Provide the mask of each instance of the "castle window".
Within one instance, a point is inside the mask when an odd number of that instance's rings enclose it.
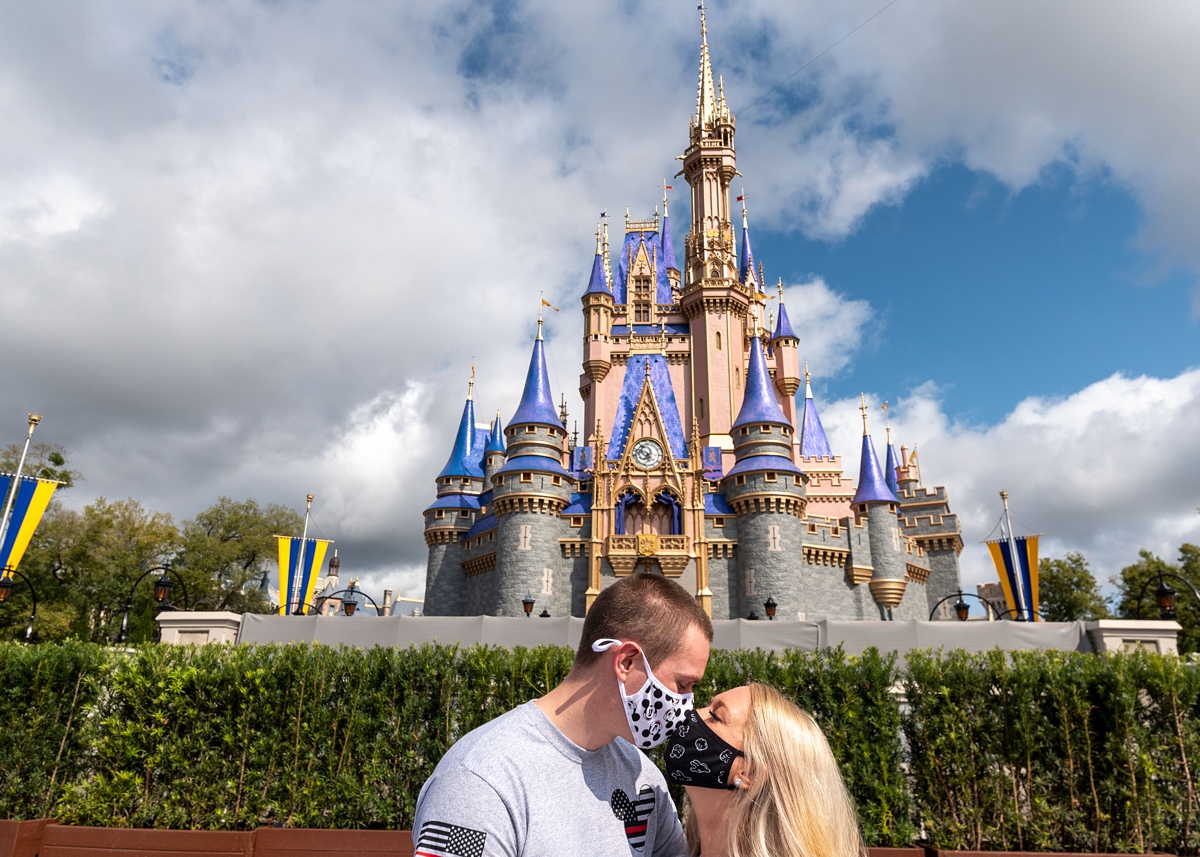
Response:
[[[735,368],[735,386],[739,389],[741,386],[741,380],[740,369]]]
[[[488,542],[490,542],[494,541],[494,532],[490,532],[489,534],[488,532],[487,538]]]
[[[524,472],[520,474],[520,481],[523,483],[533,483],[533,473]]]
[[[722,350],[722,340],[720,330],[715,333],[715,344],[716,350]]]
[[[715,527],[722,528],[725,526],[725,518],[721,517],[718,517],[713,519],[713,524]]]
[[[561,477],[557,475],[552,475],[552,484],[556,486],[561,485]]]
[[[704,398],[699,398],[698,401],[697,412],[698,418],[702,419],[705,417],[704,402]]]
[[[778,477],[776,472],[767,472],[764,477],[766,482],[778,482]]]
[[[470,478],[465,478],[460,480],[461,481],[461,485],[466,486],[470,486],[471,482]]]
[[[759,427],[760,434],[761,433],[771,434],[771,427],[768,425],[763,425]]]
[[[746,483],[746,479],[744,475],[738,475],[735,480],[735,484],[739,486],[744,486]]]
[[[570,520],[570,526],[577,528],[583,526],[583,516],[573,516]]]
[[[466,518],[470,516],[469,510],[464,510],[459,511],[459,517]]]
[[[744,427],[740,429],[740,435],[744,437],[749,436],[749,428]]]
[[[785,426],[781,428],[784,436],[790,436],[792,432],[790,427]]]
[[[525,434],[536,434],[536,426],[531,425],[527,425],[525,429]]]
[[[436,510],[435,514],[435,518],[438,519],[443,519],[444,517],[444,511],[442,510]]]

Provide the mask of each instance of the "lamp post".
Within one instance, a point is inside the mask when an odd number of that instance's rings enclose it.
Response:
[[[356,612],[358,605],[356,596],[361,596],[370,602],[375,609],[377,617],[383,615],[382,609],[375,600],[364,591],[357,588],[358,587],[352,582],[349,587],[334,592],[327,596],[325,600],[331,600],[342,593],[348,593],[350,597],[344,600],[342,605],[344,614],[348,617],[352,617]]]
[[[765,613],[769,621],[773,621],[775,617],[778,605],[771,595],[769,595],[763,606],[764,606]]]
[[[547,608],[544,607],[542,611],[539,615],[539,618],[550,618],[551,615]]]
[[[30,591],[32,603],[32,608],[25,634],[24,643],[32,643],[33,628],[37,610],[37,601],[36,592],[29,579],[10,567],[6,567],[0,581],[0,603],[6,602],[14,587],[12,577],[18,577],[25,582]]]
[[[184,601],[184,609],[188,610],[188,599],[186,587],[181,576],[170,568],[169,564],[164,564],[146,569],[134,582],[130,589],[126,602],[119,633],[116,640],[118,644],[126,643],[129,616],[132,609],[134,593],[138,585],[151,574],[157,572],[162,572],[161,577],[155,581],[153,589],[154,601],[160,605],[159,611],[172,609],[169,600],[169,594],[172,587],[172,575],[176,578],[182,592]]]
[[[1159,571],[1157,575],[1157,585],[1155,589],[1155,599],[1159,612],[1160,619],[1167,621],[1176,619],[1175,610],[1178,591],[1166,582],[1167,577],[1182,584],[1191,594],[1200,607],[1200,593],[1189,581],[1177,574]],[[1135,606],[1135,616],[1140,617],[1141,602],[1149,586],[1154,581],[1150,580],[1145,583],[1139,593]]]
[[[526,596],[521,602],[526,618],[530,618],[535,604],[535,600],[529,591]]]
[[[933,621],[939,606],[951,599],[957,599],[953,607],[957,620],[966,622],[969,615],[970,607],[964,598],[975,598],[985,606],[985,610],[990,614],[999,617],[999,612],[994,604],[981,596],[960,590],[939,600],[930,611],[929,621]]]

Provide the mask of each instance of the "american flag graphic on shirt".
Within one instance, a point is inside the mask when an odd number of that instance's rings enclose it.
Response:
[[[415,857],[443,857],[448,854],[454,857],[482,857],[488,833],[437,821],[428,821],[421,828],[415,850]]]

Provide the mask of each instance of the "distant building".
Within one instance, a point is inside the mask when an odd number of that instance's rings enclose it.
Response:
[[[522,615],[526,596],[554,616],[583,615],[601,589],[623,575],[660,572],[687,587],[714,618],[764,617],[770,599],[780,619],[926,619],[936,601],[959,590],[960,527],[943,488],[924,489],[905,450],[898,457],[889,437],[883,468],[864,424],[858,486],[847,480],[823,430],[781,291],[773,314],[753,255],[744,204],[739,245],[732,222],[730,183],[736,173],[734,118],[713,75],[702,17],[699,93],[681,173],[691,189],[692,210],[680,268],[664,199],[662,217],[626,221],[613,275],[606,223],[598,228],[595,262],[581,298],[584,323],[582,364],[583,442],[567,433],[565,408],[555,411],[539,324],[522,399],[505,428],[498,413],[491,425],[477,425],[471,386],[449,459],[437,478],[437,497],[424,513],[428,557],[425,615]]]

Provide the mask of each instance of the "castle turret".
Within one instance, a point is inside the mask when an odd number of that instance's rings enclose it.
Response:
[[[663,216],[661,226],[661,238],[663,246],[663,261],[671,287],[673,295],[673,303],[677,300],[681,285],[681,272],[677,263],[674,249],[673,240],[669,225],[667,193],[664,187],[663,208]]]
[[[887,442],[887,447],[886,462],[884,470],[884,476],[888,487],[895,496],[899,497],[900,490],[898,479],[898,470],[900,465],[891,436],[890,425],[886,426]]]
[[[491,510],[497,519],[495,568],[484,573],[492,575],[492,581],[475,580],[480,592],[480,613],[509,616],[523,616],[522,601],[528,594],[554,615],[569,615],[571,604],[570,580],[555,580],[562,565],[560,539],[569,534],[559,515],[569,503],[576,483],[562,461],[566,430],[556,412],[549,382],[539,317],[537,334],[520,404],[507,427],[507,461],[493,474]]]
[[[427,600],[425,606],[426,615],[444,615],[456,613],[464,592],[465,578],[462,566],[463,550],[462,539],[470,528],[479,509],[479,495],[483,489],[482,446],[477,442],[473,398],[473,369],[471,385],[449,459],[437,477],[437,498],[425,511],[425,540],[429,550],[426,585]]]
[[[862,408],[864,428],[858,487],[851,502],[856,518],[866,521],[872,571],[869,585],[873,597],[881,609],[881,618],[891,618],[891,611],[901,603],[906,586],[906,571],[897,518],[898,500],[883,478],[871,437],[867,429],[867,412],[864,396]],[[862,562],[856,558],[856,565]]]
[[[928,563],[929,571],[925,585],[927,604],[922,608],[926,615],[944,597],[962,590],[958,559],[963,547],[960,525],[956,515],[950,510],[946,489],[940,485],[928,490],[920,483],[920,468],[915,447],[910,455],[908,448],[901,446],[898,473],[899,520],[902,532],[911,542],[920,547]]]
[[[506,455],[506,450],[500,413],[498,409],[488,435],[488,441],[484,451],[485,485],[490,486],[492,478],[499,467],[503,465]]]
[[[799,463],[807,477],[806,489],[808,502],[806,512],[809,517],[817,515],[836,521],[851,515],[850,504],[854,489],[843,477],[841,458],[833,453],[824,430],[813,394],[807,366],[804,373],[805,393],[799,443]]]
[[[781,279],[778,286],[779,300],[779,314],[775,328],[770,341],[774,354],[775,372],[775,384],[782,395],[785,414],[793,426],[797,424],[795,395],[799,388],[801,379],[798,348],[799,340],[792,328],[783,299],[783,287]],[[797,446],[800,439],[796,438]]]
[[[747,333],[747,317],[755,294],[740,281],[731,216],[730,182],[737,173],[734,144],[735,120],[723,96],[718,97],[709,55],[705,17],[702,9],[701,22],[702,38],[697,106],[690,128],[690,144],[683,154],[683,174],[690,187],[692,222],[685,241],[685,267],[680,306],[689,324],[692,352],[694,409],[703,445],[729,450],[734,446],[729,431],[741,395],[745,337]]]
[[[722,481],[726,500],[738,516],[738,569],[742,586],[736,615],[744,617],[753,612],[761,614],[767,597],[775,599],[780,617],[794,620],[806,608],[798,558],[803,556],[804,475],[792,461],[793,429],[776,400],[760,339],[751,339],[744,400],[732,428],[736,462]]]

